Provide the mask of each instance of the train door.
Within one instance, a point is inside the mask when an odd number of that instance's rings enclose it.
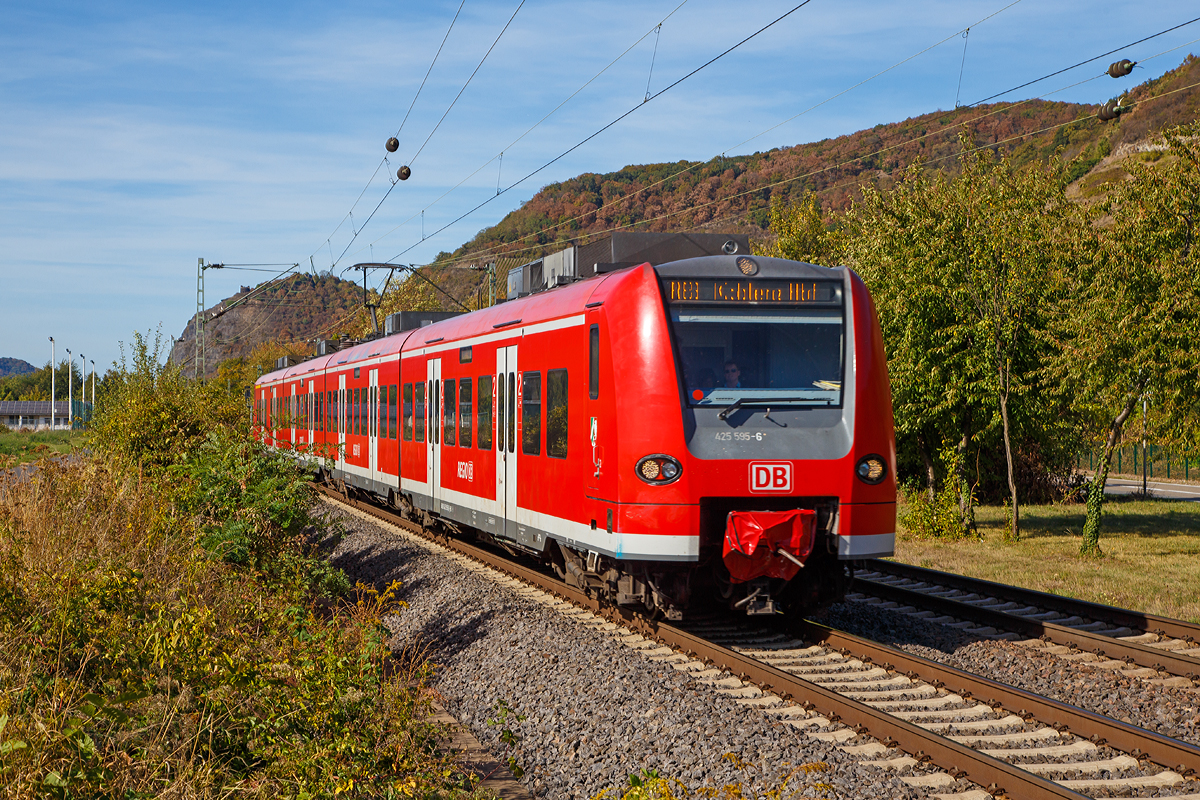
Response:
[[[342,372],[339,376],[337,426],[337,448],[336,459],[344,469],[345,463],[346,433],[347,424],[346,417],[347,408],[346,399],[346,374]]]
[[[372,481],[377,480],[379,467],[378,458],[379,418],[378,410],[379,394],[378,369],[372,369],[369,373],[369,406],[368,410],[369,424],[368,428],[369,442],[369,461],[370,477]]]
[[[426,407],[428,411],[428,422],[426,426],[427,440],[427,478],[433,502],[433,508],[436,512],[439,507],[437,502],[440,498],[441,452],[441,423],[440,406],[441,384],[441,358],[432,358],[427,361]]]
[[[309,380],[307,386],[308,390],[306,398],[307,442],[308,446],[308,451],[310,455],[315,454],[314,444],[317,419],[315,400],[315,386],[313,380]]]
[[[614,464],[606,463],[606,457],[610,454],[615,457],[615,420],[613,415],[603,413],[604,404],[611,399],[604,394],[612,389],[602,385],[601,376],[602,351],[603,341],[601,335],[600,308],[588,310],[588,398],[587,403],[591,458],[591,466],[587,472],[587,496],[612,502],[616,500],[615,494],[616,486]]]
[[[496,386],[497,440],[497,480],[496,495],[500,513],[504,518],[503,534],[510,538],[516,538],[516,524],[515,520],[517,479],[517,448],[516,409],[517,345],[497,348]]]

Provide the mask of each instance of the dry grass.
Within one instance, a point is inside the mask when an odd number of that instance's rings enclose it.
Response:
[[[1100,543],[1105,556],[1099,560],[1079,556],[1085,509],[1082,505],[1023,507],[1021,518],[1021,541],[1011,544],[1003,543],[1004,509],[996,507],[980,507],[977,516],[983,539],[951,542],[913,539],[902,531],[897,540],[896,561],[1200,623],[1200,503],[1111,499],[1106,502]]]

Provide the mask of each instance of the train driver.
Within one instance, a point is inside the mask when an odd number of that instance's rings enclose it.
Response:
[[[741,388],[740,377],[740,371],[736,362],[731,360],[725,362],[724,367],[724,388]]]

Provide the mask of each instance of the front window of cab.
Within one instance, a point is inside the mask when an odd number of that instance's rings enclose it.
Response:
[[[774,406],[831,407],[842,406],[845,336],[840,284],[822,281],[818,294],[823,302],[779,303],[736,302],[739,292],[731,292],[734,302],[679,302],[668,300],[670,323],[681,363],[688,403],[693,407],[770,405]]]

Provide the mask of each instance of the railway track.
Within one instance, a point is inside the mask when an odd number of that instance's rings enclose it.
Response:
[[[1200,680],[1200,625],[1192,623],[926,569],[890,561],[872,560],[864,571],[855,575],[854,593],[846,599],[859,602],[888,603],[895,610],[930,620],[944,622],[979,637],[1039,640],[1043,650],[1151,679],[1185,687]]]
[[[957,800],[982,800],[987,797],[1070,798],[1118,796],[1183,787],[1200,769],[1199,747],[810,622],[798,622],[785,631],[718,619],[694,621],[681,628],[602,605],[551,576],[481,548],[425,530],[398,515],[320,487],[327,496],[442,547],[458,558],[507,575],[514,584],[547,597],[584,623],[618,637],[621,642],[717,691],[826,741],[881,770],[903,770],[905,782]],[[961,779],[986,788],[964,790]],[[860,734],[875,738],[860,744]],[[1200,794],[1178,795],[1196,800]]]

